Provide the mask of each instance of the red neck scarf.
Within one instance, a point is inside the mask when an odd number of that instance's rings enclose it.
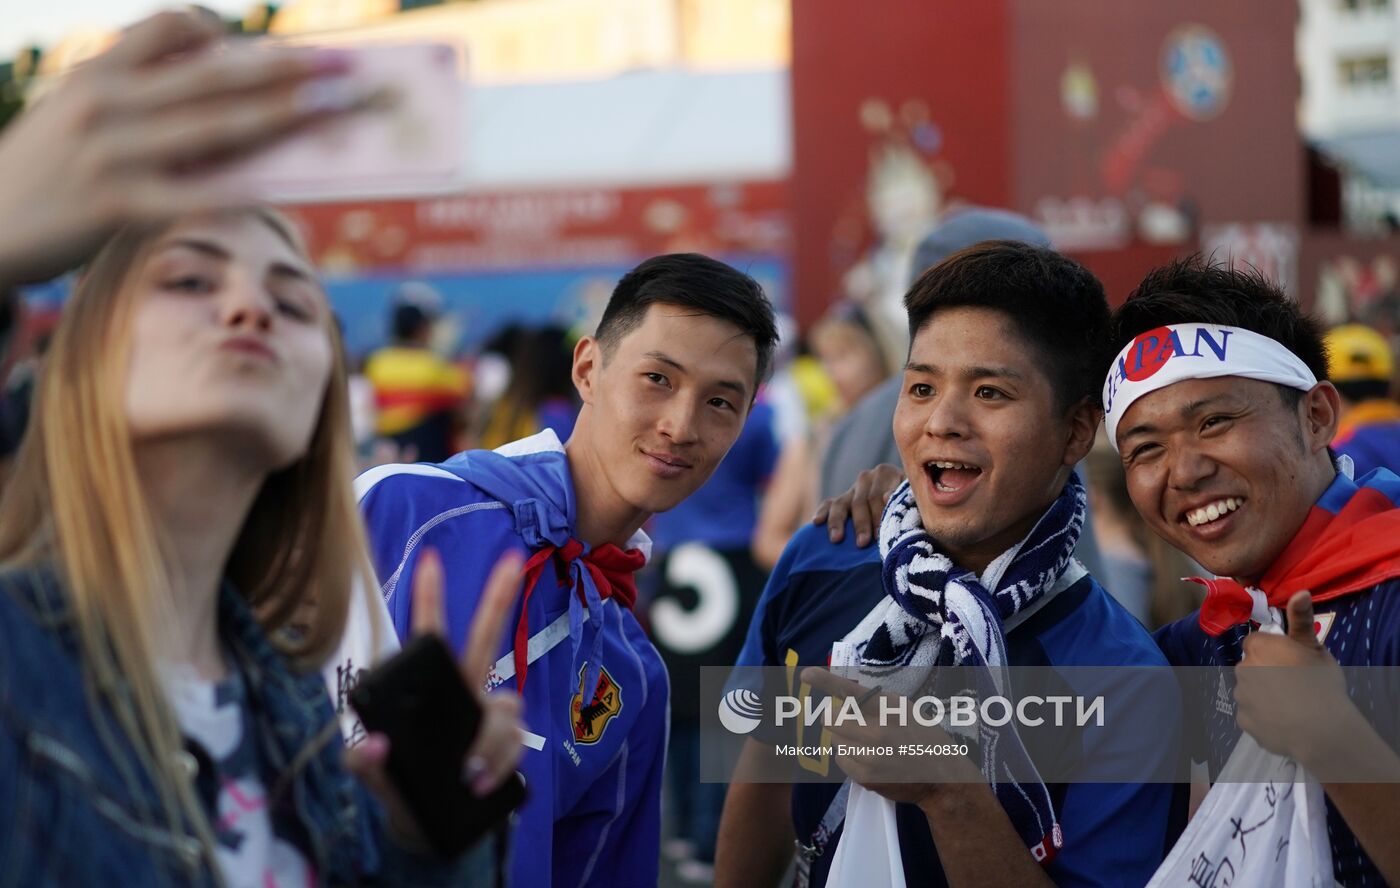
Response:
[[[515,631],[514,657],[517,694],[523,694],[528,667],[528,646],[529,636],[528,605],[529,599],[543,572],[545,564],[553,557],[558,557],[557,571],[561,587],[569,584],[572,563],[579,559],[592,577],[601,599],[614,598],[629,610],[635,606],[636,588],[633,574],[645,564],[645,557],[639,549],[623,550],[611,543],[597,547],[585,555],[580,541],[571,537],[563,547],[547,546],[535,552],[525,564],[523,571],[525,581],[520,617]],[[575,587],[581,601],[586,601],[581,573]]]
[[[1314,604],[1357,592],[1400,575],[1400,510],[1385,491],[1376,486],[1353,487],[1353,482],[1340,475],[1318,503],[1313,506],[1301,529],[1257,583],[1271,607],[1285,608],[1287,601],[1298,591],[1310,590]],[[1188,578],[1209,590],[1200,612],[1200,625],[1207,634],[1217,636],[1233,626],[1249,621],[1253,602],[1244,586],[1230,578]],[[1324,507],[1328,500],[1347,494],[1338,484],[1343,481],[1354,490],[1336,513]]]

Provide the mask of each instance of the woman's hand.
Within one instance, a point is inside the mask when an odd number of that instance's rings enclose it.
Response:
[[[9,221],[0,230],[0,287],[46,279],[78,265],[121,224],[246,205],[257,196],[237,193],[198,174],[199,165],[249,155],[314,121],[351,112],[359,103],[348,87],[346,56],[325,50],[258,47],[244,41],[225,41],[215,23],[193,13],[165,12],[134,25],[109,50],[74,69],[8,126],[0,141],[0,217]]]
[[[460,665],[464,682],[477,699],[482,712],[479,731],[464,760],[460,777],[479,798],[490,794],[514,771],[522,755],[523,730],[519,698],[510,690],[487,694],[482,689],[485,677],[494,660],[506,623],[519,590],[523,558],[511,552],[498,561],[487,582],[469,630]],[[424,849],[426,843],[415,819],[385,771],[390,745],[387,735],[371,732],[361,744],[347,751],[346,764],[379,799],[388,812],[391,829],[407,845]],[[431,633],[445,636],[442,563],[436,551],[428,548],[419,555],[413,581],[412,634]]]

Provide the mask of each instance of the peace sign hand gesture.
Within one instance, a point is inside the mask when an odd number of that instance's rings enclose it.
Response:
[[[515,769],[523,753],[523,731],[520,701],[514,693],[504,692],[488,694],[482,690],[483,681],[493,661],[520,586],[521,558],[517,553],[508,553],[499,560],[489,577],[468,632],[467,642],[459,663],[466,686],[476,697],[482,713],[479,730],[462,765],[461,778],[477,797],[485,797],[495,790]],[[389,755],[389,738],[381,733],[370,733],[361,744],[347,751],[346,765],[386,807],[392,830],[408,844],[425,848],[423,833],[384,769]],[[445,637],[446,622],[443,603],[443,568],[436,550],[428,549],[420,553],[413,581],[412,632],[414,636],[430,633]]]

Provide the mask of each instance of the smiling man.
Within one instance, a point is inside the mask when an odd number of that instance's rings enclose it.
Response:
[[[618,283],[594,336],[582,339],[574,351],[573,378],[583,404],[571,437],[562,447],[550,430],[491,451],[469,451],[438,465],[394,465],[370,470],[357,481],[382,589],[400,637],[413,625],[408,592],[419,554],[428,546],[440,550],[446,567],[445,602],[452,644],[459,650],[491,566],[510,549],[527,551],[522,602],[487,685],[505,685],[522,697],[531,735],[522,768],[529,789],[512,848],[511,884],[521,886],[655,886],[658,877],[660,806],[669,688],[662,662],[631,611],[636,593],[632,575],[647,559],[651,543],[639,528],[652,514],[672,508],[704,484],[739,435],[778,338],[771,306],[756,281],[726,265],[693,253],[650,258]]]
[[[1353,480],[1349,461],[1336,460],[1329,446],[1338,428],[1339,392],[1325,378],[1328,362],[1319,325],[1278,289],[1255,274],[1230,270],[1192,259],[1151,272],[1114,316],[1111,361],[1104,386],[1108,437],[1122,457],[1133,504],[1156,533],[1215,575],[1201,611],[1157,631],[1157,640],[1173,666],[1315,666],[1306,670],[1238,669],[1233,700],[1224,669],[1214,679],[1185,687],[1187,751],[1217,777],[1244,728],[1266,749],[1294,758],[1323,781],[1335,878],[1344,885],[1400,884],[1400,786],[1354,782],[1364,774],[1400,783],[1400,760],[1384,739],[1400,735],[1400,712],[1380,701],[1397,693],[1393,677],[1375,670],[1389,692],[1370,687],[1353,702],[1340,667],[1395,667],[1400,663],[1400,480],[1384,468]],[[1287,615],[1288,635],[1253,634],[1250,627]]]
[[[1144,629],[1094,581],[1072,556],[1086,511],[1082,486],[1070,471],[1091,446],[1100,418],[1096,358],[1110,317],[1102,286],[1087,269],[1051,250],[1011,241],[990,241],[956,253],[923,274],[905,297],[912,343],[893,420],[894,437],[909,481],[896,490],[879,527],[879,548],[857,548],[853,533],[832,544],[824,527],[807,525],[789,543],[757,608],[739,666],[785,667],[791,692],[806,697],[809,688],[850,695],[854,686],[821,668],[845,660],[863,674],[882,673],[886,689],[902,675],[920,683],[934,664],[1049,667],[1165,665]],[[978,779],[978,767],[967,760],[971,782],[909,783],[910,758],[809,757],[800,764],[822,778],[840,773],[892,802],[899,848],[891,850],[910,886],[1123,885],[1144,884],[1164,855],[1169,827],[1170,787],[1144,784],[1043,784],[1013,730],[976,757],[994,772],[996,790]],[[742,783],[731,785],[721,825],[716,884],[724,888],[777,885],[792,856],[796,837],[802,883],[826,885],[843,842],[862,848],[857,787],[832,782]],[[1150,741],[1089,729],[1065,743],[1067,756],[1127,774],[1122,762],[1139,762],[1145,775],[1176,754],[1173,737],[1156,731]],[[1123,696],[1136,702],[1114,714],[1126,723],[1176,719],[1176,694],[1153,687]],[[739,773],[755,774],[777,743],[803,745],[804,736],[765,731],[746,740]],[[833,728],[834,739],[878,746],[878,736],[846,737]],[[848,872],[842,884],[881,884]]]

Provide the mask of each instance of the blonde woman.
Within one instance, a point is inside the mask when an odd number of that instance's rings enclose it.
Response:
[[[297,884],[452,879],[453,864],[407,851],[420,845],[414,823],[396,807],[382,772],[388,741],[372,734],[352,764],[399,817],[391,824],[343,766],[339,730],[317,666],[340,641],[353,589],[375,589],[350,483],[353,469],[343,364],[329,305],[295,239],[278,216],[248,210],[123,229],[100,250],[80,279],[54,338],[31,426],[0,509],[0,796],[0,880],[29,884]],[[483,792],[512,768],[518,753],[517,708],[508,698],[490,701],[481,763]],[[474,654],[493,649],[513,591],[509,576],[499,572],[493,608],[480,622]],[[432,614],[438,576],[431,574],[416,591]],[[295,636],[284,629],[299,608],[305,615]]]

